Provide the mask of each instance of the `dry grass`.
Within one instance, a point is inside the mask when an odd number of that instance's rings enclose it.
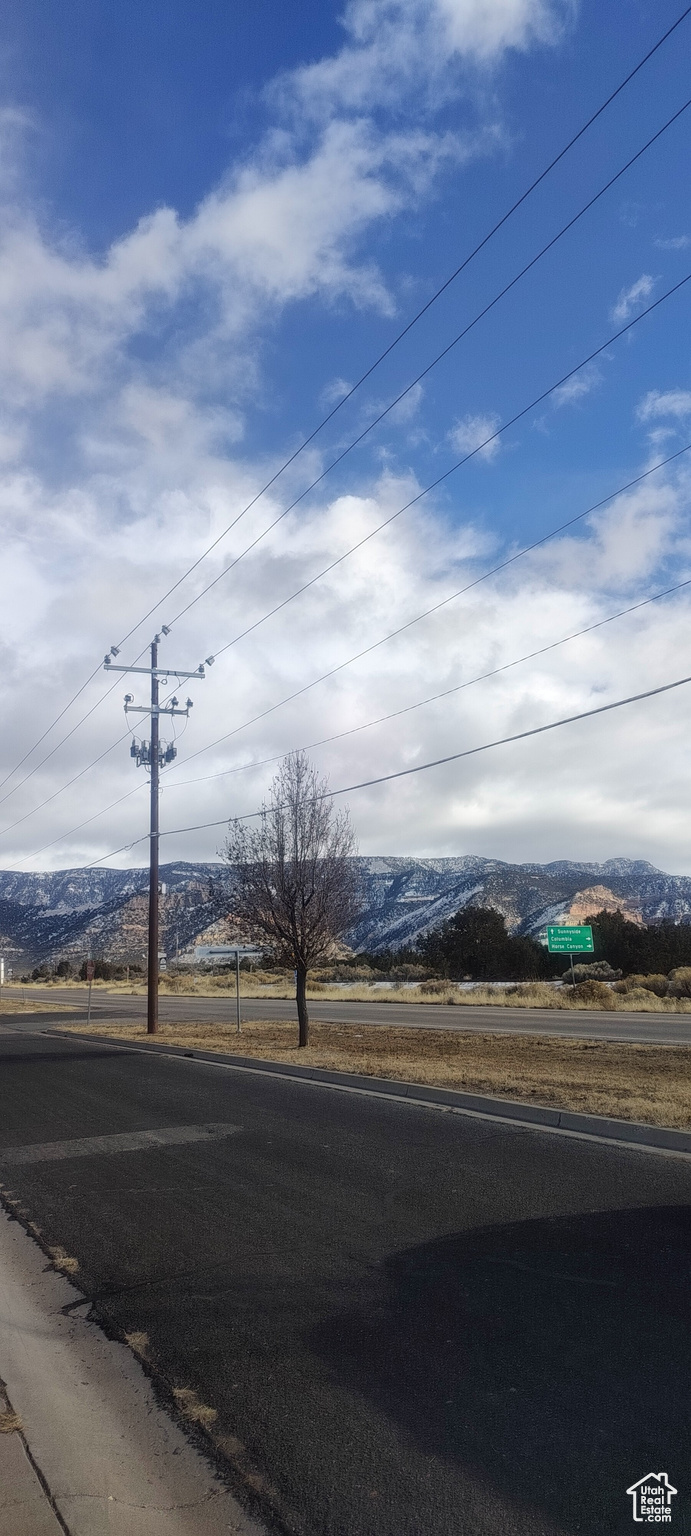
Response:
[[[23,1423],[21,1417],[13,1411],[7,1411],[5,1412],[0,1412],[0,1434],[7,1433],[11,1433],[23,1430]]]
[[[41,1013],[74,1013],[74,1007],[68,1004],[51,1003],[34,1001],[30,999],[10,997],[6,995],[6,987],[1,987],[0,992],[0,1016],[9,1015]]]
[[[201,1402],[194,1391],[189,1388],[173,1388],[173,1395],[179,1411],[190,1421],[208,1427],[217,1419],[217,1411]]]
[[[146,1332],[138,1331],[123,1334],[126,1343],[133,1352],[141,1359],[146,1359],[148,1354],[149,1344],[149,1337]]]
[[[600,1002],[573,994],[571,987],[556,988],[543,981],[518,983],[505,988],[482,983],[466,989],[452,983],[410,985],[396,984],[390,987],[361,983],[350,986],[324,983],[316,979],[308,984],[307,997],[314,1001],[365,1002],[463,1006],[485,1005],[525,1009],[544,1008],[574,1011],[604,1007],[607,1011],[675,1014],[691,1012],[691,997],[661,997],[642,987],[635,987],[622,994],[603,986]],[[235,981],[227,976],[171,976],[161,976],[160,988],[161,996],[235,997]],[[266,972],[241,975],[241,997],[256,1000],[294,1000],[295,992],[292,977]],[[146,996],[146,983],[110,982],[94,982],[94,989],[110,995]],[[66,1011],[70,1005],[27,1002],[6,1011]],[[67,982],[70,986],[86,995],[86,983]]]
[[[72,1275],[77,1273],[79,1269],[79,1263],[76,1258],[68,1256],[61,1247],[48,1247],[48,1252],[55,1268],[61,1271],[67,1275]]]
[[[530,1035],[500,1035],[361,1025],[311,1024],[311,1045],[302,1051],[297,1047],[295,1023],[257,1021],[244,1024],[240,1038],[230,1025],[202,1023],[161,1024],[155,1042],[254,1057],[507,1097],[551,1106],[674,1127],[691,1127],[691,1047],[604,1042]],[[134,1023],[91,1025],[91,1033],[126,1039],[147,1039],[144,1027]]]

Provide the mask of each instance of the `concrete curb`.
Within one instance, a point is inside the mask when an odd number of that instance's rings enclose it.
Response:
[[[441,1106],[539,1129],[563,1131],[641,1148],[647,1147],[691,1155],[691,1132],[575,1112],[407,1082],[269,1061],[259,1058],[185,1048],[168,1044],[154,1045],[139,1041],[128,1041],[103,1035],[97,1036],[51,1029],[49,1034],[72,1040],[78,1039],[92,1043],[102,1042],[123,1050],[190,1058],[226,1067],[307,1081],[344,1089],[364,1091],[372,1095],[395,1098],[433,1107]]]

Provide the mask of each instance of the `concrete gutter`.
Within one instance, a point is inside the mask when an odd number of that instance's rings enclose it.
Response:
[[[154,1046],[142,1041],[128,1041],[103,1035],[97,1036],[51,1029],[49,1033],[67,1039],[103,1043],[124,1050],[192,1059],[233,1069],[292,1079],[414,1103],[424,1107],[445,1108],[459,1112],[514,1123],[523,1127],[582,1136],[637,1148],[691,1155],[691,1131],[652,1126],[644,1123],[574,1112],[506,1099],[370,1076],[269,1061],[253,1057],[174,1046],[167,1043]]]

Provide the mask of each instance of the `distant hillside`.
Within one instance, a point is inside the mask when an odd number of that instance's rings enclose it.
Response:
[[[474,856],[454,858],[426,859],[399,857],[359,858],[364,898],[362,917],[346,939],[353,949],[379,950],[413,944],[420,935],[470,903],[489,905],[503,913],[511,931],[537,934],[546,923],[567,916],[578,922],[594,910],[621,908],[630,919],[647,924],[663,921],[691,922],[691,877],[668,875],[646,862],[615,859],[602,864],[559,861],[552,863],[515,865]],[[83,958],[88,950],[107,959],[141,961],[146,949],[147,870],[73,870],[42,874],[20,874],[0,871],[0,950],[17,971],[45,959]],[[161,945],[170,959],[199,940],[218,941],[234,933],[232,887],[229,872],[222,863],[179,863],[162,866]]]

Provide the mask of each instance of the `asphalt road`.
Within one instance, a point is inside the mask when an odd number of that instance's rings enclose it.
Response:
[[[156,1365],[175,1386],[191,1387],[218,1412],[217,1425],[274,1489],[288,1529],[309,1536],[615,1536],[633,1528],[628,1486],[651,1470],[665,1469],[676,1489],[673,1529],[691,1536],[691,1333],[689,1322],[691,1160],[624,1149],[239,1071],[195,1060],[153,1056],[3,1028],[0,1032],[0,1177],[44,1235],[80,1262],[79,1279],[101,1320],[116,1333],[146,1332]],[[146,1145],[142,1132],[166,1130],[160,1145]]]
[[[314,1021],[438,1028],[478,1032],[547,1034],[566,1037],[649,1043],[691,1044],[691,1015],[621,1014],[585,1010],[572,1014],[546,1009],[517,1009],[487,1006],[429,1004],[365,1003],[338,1001],[308,1003],[310,1016]],[[160,1020],[227,1022],[235,1020],[235,997],[185,997],[160,995]],[[92,998],[92,1019],[106,1021],[146,1018],[146,997],[94,992]],[[86,1018],[86,993],[70,989],[24,987],[12,990],[10,995],[74,1005],[74,1021]],[[246,1019],[296,1019],[294,1002],[241,998],[242,1017]],[[52,1020],[50,1014],[26,1018],[25,1027],[33,1029],[51,1022],[66,1022],[68,1015],[56,1014]]]

